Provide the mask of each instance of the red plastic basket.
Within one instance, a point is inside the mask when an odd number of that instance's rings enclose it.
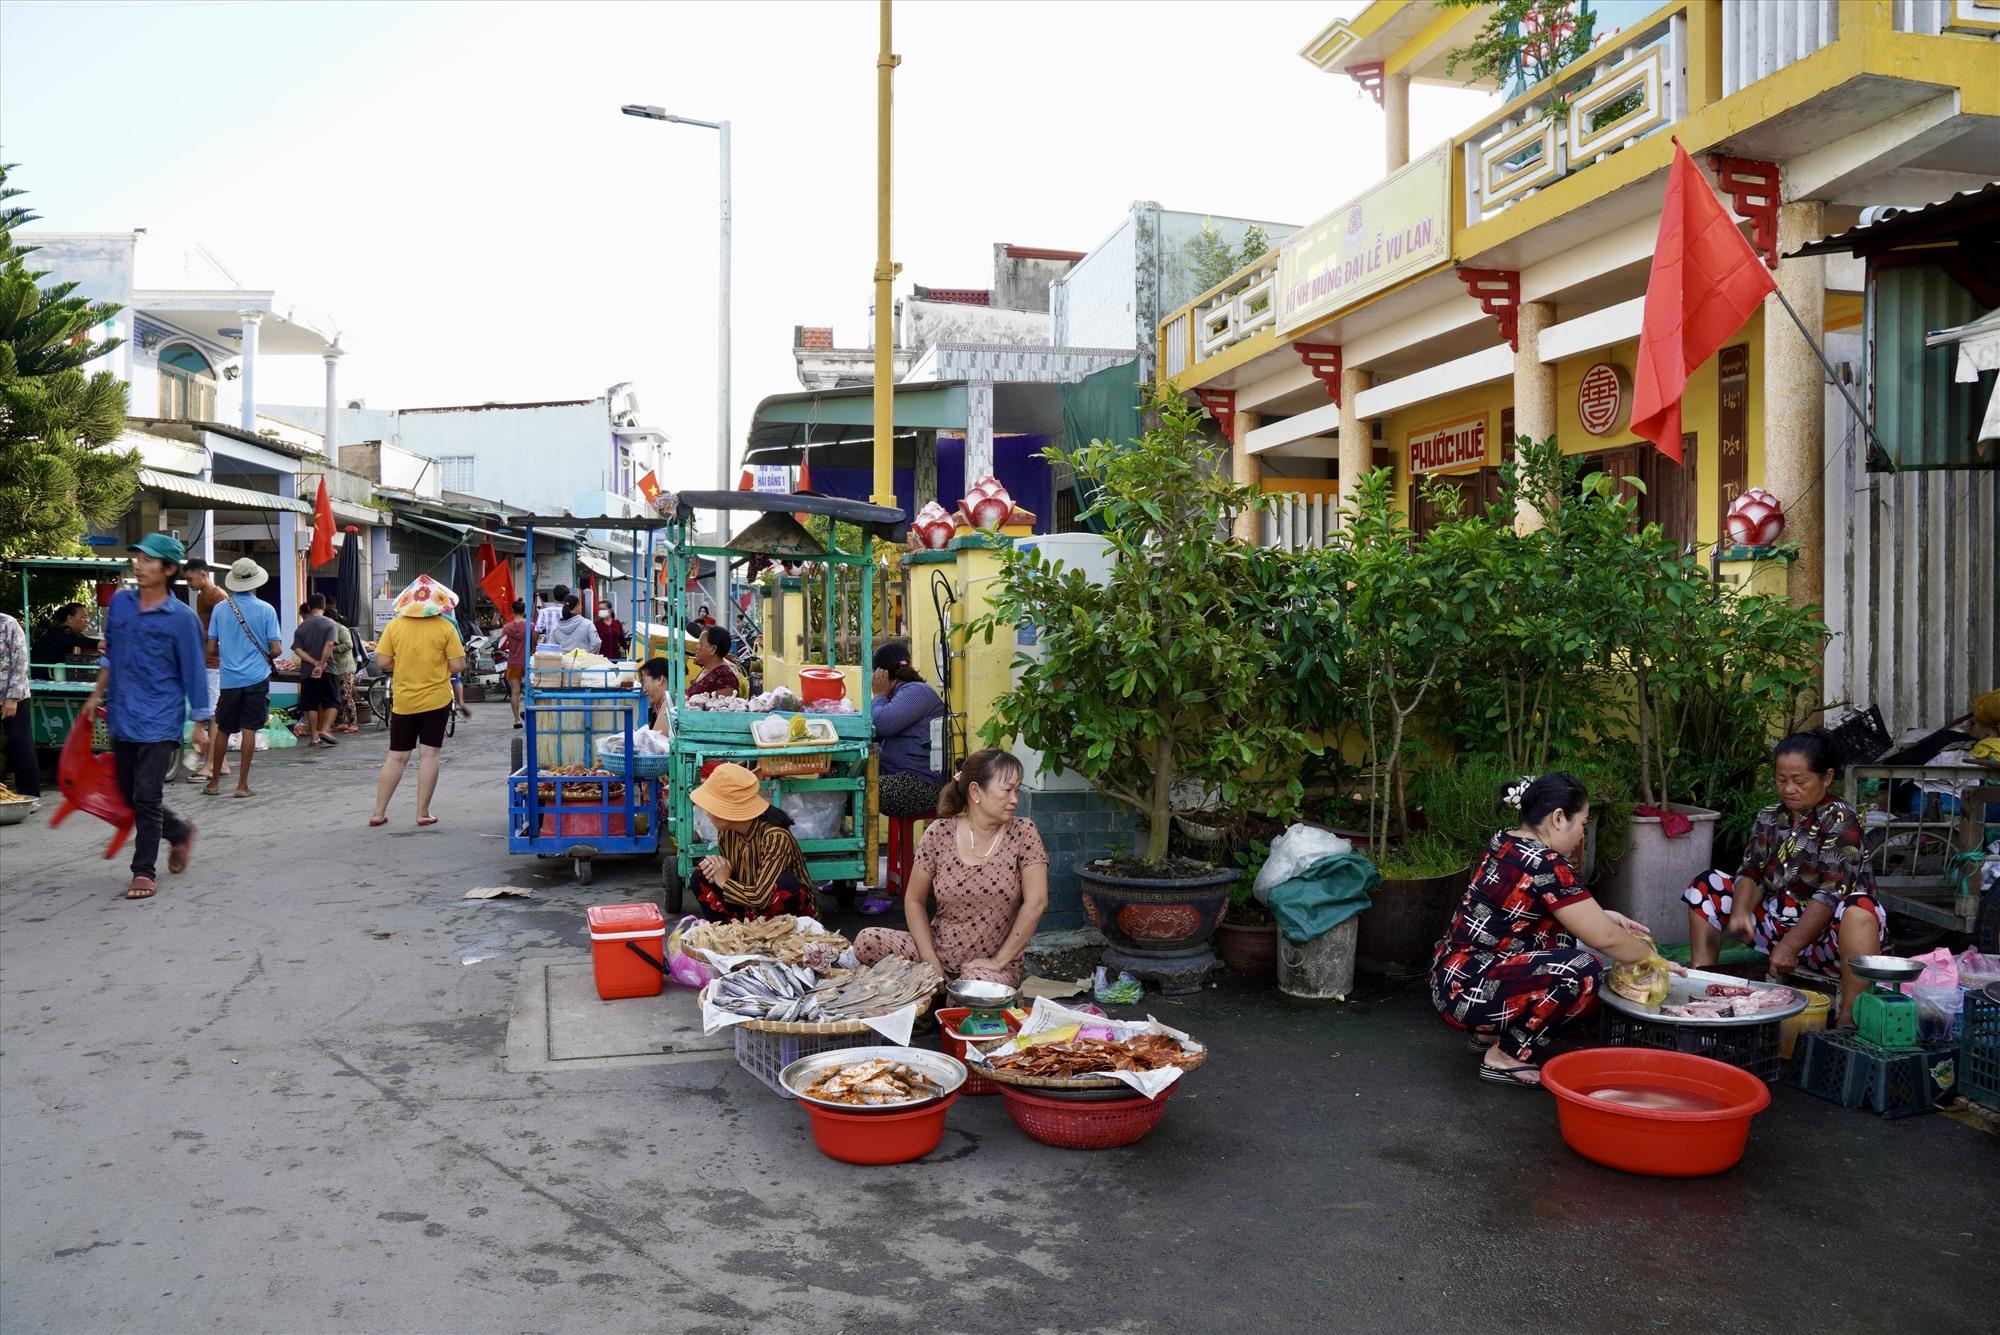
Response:
[[[1011,1118],[1029,1137],[1057,1147],[1084,1150],[1106,1149],[1134,1143],[1151,1132],[1163,1116],[1168,1099],[1178,1087],[1178,1082],[1151,1099],[1136,1095],[1130,1099],[1078,1101],[1047,1097],[1022,1088],[1002,1084],[1000,1090]]]
[[[970,1096],[990,1095],[999,1091],[1001,1085],[980,1074],[976,1065],[966,1061],[967,1041],[956,1033],[958,1026],[971,1012],[971,1008],[944,1008],[934,1012],[939,1028],[941,1050],[967,1066],[967,1079],[958,1092]],[[1003,1013],[1004,1020],[1010,1031],[1018,1031],[1019,1023],[1012,1015]]]

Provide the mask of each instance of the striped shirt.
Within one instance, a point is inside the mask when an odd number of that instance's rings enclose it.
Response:
[[[719,854],[729,862],[732,873],[729,880],[717,888],[727,906],[740,912],[753,915],[767,910],[778,891],[812,885],[803,852],[791,831],[761,817],[742,831],[719,831]]]

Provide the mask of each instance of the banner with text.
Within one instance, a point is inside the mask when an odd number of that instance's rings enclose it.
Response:
[[[1486,461],[1486,419],[1478,418],[1409,435],[1409,471],[1413,474],[1425,474],[1469,466],[1483,465]]]
[[[1450,255],[1450,142],[1446,142],[1386,178],[1364,194],[1290,236],[1281,244],[1277,277],[1277,332],[1282,336],[1398,282],[1447,261]]]

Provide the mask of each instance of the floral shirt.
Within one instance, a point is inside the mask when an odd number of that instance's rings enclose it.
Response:
[[[29,698],[29,648],[23,628],[14,617],[0,612],[0,699],[13,700],[25,700]]]
[[[1759,814],[1736,875],[1754,880],[1765,897],[1777,895],[1802,903],[1810,899],[1835,908],[1845,895],[1857,892],[1874,893],[1874,870],[1863,847],[1861,823],[1852,807],[1831,796],[1807,812],[1795,813],[1780,804],[1767,807]]]
[[[1502,957],[1529,951],[1574,948],[1575,942],[1559,924],[1554,912],[1592,897],[1566,859],[1536,840],[1502,832],[1493,835],[1438,949],[1441,955],[1488,955]]]

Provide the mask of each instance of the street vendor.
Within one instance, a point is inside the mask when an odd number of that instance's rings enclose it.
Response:
[[[696,639],[693,654],[698,674],[687,688],[687,695],[691,697],[708,694],[721,694],[727,696],[747,696],[747,680],[728,656],[734,642],[730,632],[721,626],[712,624],[703,628]]]
[[[653,657],[641,666],[640,685],[648,703],[648,725],[656,731],[670,732],[669,722],[666,716],[669,697],[669,680],[672,664],[666,657]]]
[[[1875,893],[1874,871],[1863,845],[1861,823],[1854,809],[1831,794],[1840,769],[1836,739],[1822,728],[1785,737],[1774,750],[1774,771],[1780,803],[1761,810],[1734,877],[1718,869],[1696,877],[1683,894],[1689,908],[1692,965],[1706,968],[1717,961],[1725,933],[1768,955],[1771,978],[1781,979],[1803,965],[1840,975],[1841,994],[1835,1026],[1847,1024],[1853,1002],[1867,984],[1844,963],[1847,958],[1880,952],[1887,916]]]
[[[69,601],[55,611],[46,630],[35,640],[30,657],[37,678],[48,679],[52,674],[51,669],[80,666],[94,668],[96,658],[102,648],[102,640],[87,634],[90,614],[83,603]]]
[[[1470,1034],[1470,1045],[1483,1052],[1477,1078],[1504,1085],[1535,1089],[1541,1082],[1537,1063],[1556,1031],[1593,1011],[1605,965],[1585,945],[1624,963],[1641,963],[1655,955],[1649,932],[1639,923],[1600,906],[1574,870],[1589,818],[1588,793],[1573,776],[1560,771],[1515,781],[1501,797],[1502,807],[1518,813],[1516,825],[1493,835],[1446,932],[1435,949],[1430,972],[1431,1000],[1447,1023]]]
[[[869,927],[857,935],[854,948],[861,963],[868,966],[892,955],[930,963],[948,980],[978,980],[1018,987],[1023,975],[1023,952],[1046,910],[1048,898],[1048,857],[1033,821],[1015,817],[1023,768],[1018,758],[1001,749],[976,751],[938,792],[937,819],[928,827],[915,852],[903,904],[908,931]]]
[[[885,818],[930,818],[936,810],[942,778],[937,769],[932,731],[933,724],[948,713],[940,695],[915,671],[908,643],[891,639],[875,651],[872,680],[873,707],[872,718],[879,749],[880,792],[878,806]],[[870,894],[858,905],[863,914],[875,915],[888,912],[894,905],[886,895]]]
[[[718,830],[718,852],[697,862],[692,888],[709,916],[727,921],[792,914],[809,916],[816,911],[816,894],[803,851],[790,829],[790,819],[763,797],[755,774],[738,764],[720,764],[690,795],[692,802],[710,815]]]

